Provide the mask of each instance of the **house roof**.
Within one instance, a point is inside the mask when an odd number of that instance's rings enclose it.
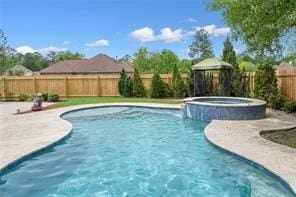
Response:
[[[119,73],[121,72],[123,68],[127,73],[131,73],[135,71],[134,70],[131,66],[131,65],[125,62],[120,62],[108,56],[103,54],[99,54],[99,55],[93,57],[89,59],[79,60],[68,60],[59,62],[52,65],[40,71],[40,74],[87,74],[108,73]]]
[[[29,69],[25,67],[22,65],[16,65],[6,71],[7,72],[12,72],[12,73],[20,71],[24,72],[24,74],[29,73],[29,74],[33,74],[33,72]]]
[[[219,58],[208,58],[200,62],[199,63],[192,66],[192,70],[212,70],[227,69],[231,69],[233,67],[232,65],[228,63],[218,59]]]

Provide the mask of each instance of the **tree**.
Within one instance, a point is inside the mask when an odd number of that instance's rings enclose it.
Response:
[[[224,46],[222,60],[229,63],[233,66],[233,68],[231,72],[231,95],[240,97],[245,96],[246,91],[244,85],[244,74],[240,69],[237,62],[236,58],[236,54],[233,47],[232,42],[231,44],[230,40],[228,36],[227,38],[224,42]]]
[[[233,36],[236,39],[241,38],[247,46],[249,51],[258,52],[262,54],[267,53],[280,55],[283,48],[281,40],[289,35],[295,36],[296,30],[295,31],[296,21],[296,1],[292,0],[275,0],[271,1],[253,0],[238,0],[234,1],[224,0],[212,0],[211,7],[214,10],[221,10],[223,14],[225,23],[231,28]],[[295,38],[293,46],[296,46],[296,40]]]
[[[123,68],[120,74],[120,78],[118,84],[118,89],[121,96],[127,96],[127,76],[124,69]]]
[[[168,90],[165,83],[158,73],[155,73],[153,76],[152,80],[151,89],[151,97],[154,98],[160,98],[167,97],[168,95]]]
[[[77,52],[75,53],[68,51],[64,51],[66,52],[60,52],[55,55],[53,63],[54,61],[55,63],[60,61],[71,60],[80,60],[85,58],[84,55]]]
[[[132,61],[132,57],[128,54],[125,55],[119,59],[118,60],[118,61],[125,62],[131,62]]]
[[[273,68],[272,64],[268,63],[262,63],[258,65],[255,76],[255,80],[254,95],[256,98],[262,99],[266,101],[272,96],[278,94],[277,81],[275,74],[274,68]]]
[[[194,36],[194,40],[189,49],[190,50],[189,55],[189,57],[193,58],[197,56],[199,58],[205,59],[206,58],[214,57],[211,40],[210,42],[208,33],[204,29],[200,29],[199,32],[198,30]]]
[[[194,72],[195,71],[191,70],[190,71],[187,78],[187,92],[188,92],[187,94],[191,97],[195,96],[194,93]]]
[[[165,49],[163,50],[162,50],[159,57],[160,59],[160,64],[158,69],[157,70],[158,73],[162,73],[162,74],[166,73],[170,73],[171,72],[174,65],[179,65],[180,63],[180,61],[178,57],[175,53],[170,50],[166,49]]]
[[[4,70],[5,62],[6,58],[6,54],[8,46],[7,43],[7,39],[3,31],[2,30],[1,28],[0,30],[0,73],[2,69],[3,72]]]
[[[133,78],[130,76],[128,76],[126,80],[126,97],[132,97],[133,95]]]
[[[135,51],[133,63],[134,68],[136,68],[139,72],[144,73],[151,73],[152,69],[151,70],[151,65],[149,63],[149,53],[146,47],[142,47],[138,49],[136,53]]]
[[[187,90],[186,86],[185,85],[184,80],[182,79],[178,69],[177,65],[174,65],[173,69],[172,80],[172,88],[174,96],[174,97],[178,97],[177,98],[186,96]]]
[[[44,68],[48,67],[48,62],[40,53],[36,52],[34,53],[27,53],[25,54],[22,62],[21,63],[27,68],[33,71],[39,71]]]
[[[140,77],[139,73],[137,69],[135,69],[134,74],[133,90],[133,95],[136,97],[145,97],[146,95],[146,91],[142,81]]]

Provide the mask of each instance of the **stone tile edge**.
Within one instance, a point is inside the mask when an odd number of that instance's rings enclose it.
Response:
[[[255,161],[245,156],[227,148],[221,146],[216,143],[208,136],[206,131],[208,126],[211,126],[209,125],[214,123],[212,122],[208,124],[205,129],[204,132],[206,138],[212,145],[218,149],[231,155],[242,161],[247,163],[254,167],[260,169],[258,170],[262,170],[269,175],[273,176],[276,180],[280,182],[282,185],[296,196],[296,186],[290,184],[289,181],[284,178],[284,177],[270,169],[266,166],[262,165],[259,161]],[[289,127],[284,127],[281,129],[274,129],[277,130],[287,130],[295,128],[296,126],[293,126]],[[271,129],[267,130],[261,130],[257,133],[259,134],[262,132],[274,131]],[[262,138],[262,140],[267,140],[263,138],[259,135],[260,138]],[[222,120],[221,120],[222,122],[224,121]]]

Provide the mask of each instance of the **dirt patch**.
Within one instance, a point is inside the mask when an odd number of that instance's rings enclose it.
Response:
[[[261,136],[266,139],[274,142],[277,143],[288,146],[294,148],[296,148],[296,128],[289,130],[278,131],[266,132],[260,133]]]

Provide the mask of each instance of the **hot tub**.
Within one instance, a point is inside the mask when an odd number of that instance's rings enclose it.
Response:
[[[189,118],[203,121],[220,120],[252,120],[261,119],[266,116],[266,102],[262,100],[246,98],[234,97],[195,97],[189,98],[184,99],[184,115]]]

